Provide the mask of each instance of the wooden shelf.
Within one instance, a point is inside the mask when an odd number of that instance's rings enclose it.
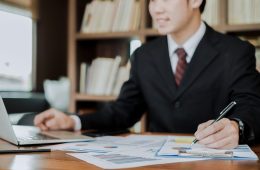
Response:
[[[147,28],[147,29],[135,31],[127,32],[113,32],[95,33],[96,32],[90,33],[77,33],[76,38],[79,40],[83,40],[100,39],[115,39],[126,38],[130,38],[144,36],[160,36],[160,34],[156,29],[152,28]],[[225,28],[228,27],[223,25],[219,25],[217,26],[213,26],[214,29],[221,31],[225,31]],[[250,26],[249,27],[250,29]]]
[[[259,31],[260,29],[260,23],[258,24],[247,24],[231,25],[219,25],[213,26],[213,28],[221,32],[235,32],[252,31]],[[150,29],[145,29],[143,32],[144,35],[147,36],[158,36],[160,35],[156,29],[152,29],[152,28]]]
[[[152,28],[150,28],[143,30],[142,33],[144,36],[160,36],[160,34],[156,29]],[[221,32],[224,32],[225,30],[225,25],[215,25],[217,26],[213,26],[213,28]]]
[[[252,31],[259,31],[260,29],[260,23],[258,24],[244,24],[230,25],[226,25],[224,29],[225,29],[226,32],[237,32]]]
[[[81,94],[76,94],[75,97],[76,100],[79,101],[94,101],[105,102],[117,100],[115,99],[118,97],[114,96],[102,96],[104,95],[100,96],[95,95]]]
[[[128,32],[112,32],[96,33],[77,33],[76,35],[76,39],[80,40],[84,40],[99,39],[113,39],[128,38],[130,39],[131,38],[140,36],[140,32],[138,31],[132,31]]]
[[[156,29],[150,28],[149,29],[145,29],[143,32],[144,35],[147,36],[159,36],[160,35],[158,31]]]

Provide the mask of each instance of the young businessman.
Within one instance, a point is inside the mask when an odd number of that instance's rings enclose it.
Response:
[[[221,34],[215,31],[201,20],[201,14],[205,5],[205,0],[150,0],[149,5],[149,11],[160,33],[166,35],[143,45],[135,51],[131,58],[132,66],[129,79],[123,86],[119,97],[115,102],[94,114],[77,117],[73,117],[67,116],[63,113],[53,109],[48,110],[35,117],[34,124],[44,130],[66,129],[70,130],[77,129],[127,128],[131,126],[140,119],[143,113],[147,112],[148,131],[156,132],[194,133],[199,142],[211,148],[233,148],[237,146],[239,142],[247,142],[259,139],[260,135],[260,128],[257,127],[260,122],[260,84],[259,75],[255,68],[255,51],[253,46],[236,38]],[[209,125],[218,115],[221,110],[232,101],[236,101],[237,105],[231,110],[229,115],[210,126]]]

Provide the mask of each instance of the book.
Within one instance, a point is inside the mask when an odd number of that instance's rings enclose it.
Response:
[[[220,1],[218,0],[208,0],[206,4],[205,9],[202,15],[202,19],[208,23],[208,24],[212,25],[216,25],[220,24],[219,11],[220,13]]]
[[[140,26],[141,10],[140,1],[136,1],[134,5],[133,18],[132,16],[130,30],[138,30]]]
[[[256,67],[259,72],[260,72],[260,48],[256,48]]]
[[[82,22],[81,27],[81,32],[88,32],[90,25],[89,27],[92,15],[92,3],[89,4],[86,4],[84,13]]]
[[[115,84],[115,82],[118,71],[121,61],[121,57],[120,56],[116,56],[116,58],[114,60],[111,68],[109,77],[105,93],[105,95],[112,95],[112,91]]]
[[[81,92],[86,93],[90,95],[108,95],[106,96],[113,95],[118,95],[122,85],[129,77],[130,63],[125,66],[119,67],[121,62],[122,58],[121,56],[117,56],[114,58],[110,58],[98,57],[92,61],[91,65],[89,66],[84,63],[81,64],[80,83],[80,90]]]
[[[127,66],[123,66],[119,68],[117,79],[112,93],[113,95],[118,96],[120,92],[121,88],[125,81],[127,81],[129,79],[130,71],[129,67]]]
[[[79,92],[81,93],[85,93],[86,91],[86,85],[87,77],[86,79],[87,73],[87,64],[84,62],[80,64],[80,81]]]
[[[92,81],[93,82],[91,87],[91,91],[89,91],[89,94],[98,95],[104,95],[105,93],[106,88],[109,76],[114,59],[112,58],[103,58],[99,57],[94,60],[93,65],[92,79],[88,81]]]

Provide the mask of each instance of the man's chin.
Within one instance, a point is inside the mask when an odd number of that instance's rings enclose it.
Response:
[[[157,28],[158,33],[162,35],[166,35],[171,33],[171,30],[164,28]]]
[[[157,29],[158,33],[161,35],[166,35],[170,33],[169,31],[161,30]]]

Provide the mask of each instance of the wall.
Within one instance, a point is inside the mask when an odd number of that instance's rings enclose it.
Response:
[[[46,79],[50,79],[55,80],[62,76],[67,76],[67,0],[39,0],[39,18],[37,22],[37,46],[36,69],[36,87],[35,91],[43,91],[43,81]]]

